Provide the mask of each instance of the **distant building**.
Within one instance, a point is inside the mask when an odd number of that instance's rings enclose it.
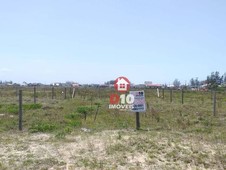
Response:
[[[144,83],[147,88],[160,88],[164,85],[160,84],[154,84],[150,81],[145,81]]]
[[[144,83],[145,85],[150,84],[152,84],[152,81],[145,81]]]
[[[132,86],[135,88],[146,88],[146,85],[144,84],[137,84]]]
[[[72,87],[79,87],[80,86],[79,83],[72,83]]]
[[[176,87],[172,84],[167,85],[168,88],[174,88]]]
[[[56,87],[61,86],[61,83],[57,82],[56,82],[51,85],[53,86],[58,86]]]

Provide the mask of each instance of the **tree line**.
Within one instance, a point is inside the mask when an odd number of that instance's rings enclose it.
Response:
[[[211,74],[209,75],[207,75],[206,79],[201,81],[197,78],[191,78],[189,86],[193,88],[199,88],[201,87],[211,89],[216,89],[220,87],[226,87],[226,74],[225,72],[222,76],[219,72],[220,71],[214,71],[216,72],[211,72]],[[177,79],[175,79],[173,83],[174,87],[178,87],[178,89],[181,85],[180,81]]]

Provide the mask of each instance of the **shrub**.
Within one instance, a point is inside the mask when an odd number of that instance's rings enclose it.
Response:
[[[85,106],[81,106],[77,108],[77,112],[84,115],[85,121],[86,119],[88,112],[91,112],[93,109],[90,107]]]
[[[18,114],[18,110],[19,110],[18,106],[13,104],[11,104],[7,106],[7,112],[13,114]]]
[[[51,132],[56,129],[57,129],[57,126],[56,125],[49,122],[35,122],[37,123],[33,123],[29,129],[29,131],[33,133],[38,132]]]
[[[24,104],[23,107],[25,110],[34,110],[42,108],[42,104]]]
[[[81,125],[82,124],[81,119],[81,115],[80,115],[77,113],[73,113],[65,115],[65,121],[69,126],[76,127]]]
[[[76,113],[72,113],[70,114],[66,114],[64,117],[67,119],[73,119],[80,118],[82,116]]]

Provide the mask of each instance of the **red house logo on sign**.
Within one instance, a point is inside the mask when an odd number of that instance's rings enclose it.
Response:
[[[116,79],[114,85],[115,89],[120,92],[125,92],[129,90],[130,88],[130,84],[129,80],[125,77],[120,77]]]

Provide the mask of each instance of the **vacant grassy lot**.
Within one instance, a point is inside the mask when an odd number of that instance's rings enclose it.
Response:
[[[141,130],[135,131],[135,117],[134,113],[116,110],[108,110],[109,94],[116,93],[111,89],[104,89],[84,88],[76,89],[75,98],[71,99],[72,90],[66,88],[66,97],[64,88],[55,88],[53,92],[51,88],[37,88],[36,97],[37,101],[34,105],[34,95],[33,88],[23,88],[23,132],[18,131],[18,89],[10,87],[0,89],[0,169],[115,169],[226,169],[226,94],[223,92],[217,92],[216,117],[212,112],[213,108],[211,92],[197,92],[185,91],[184,96],[184,104],[181,104],[181,91],[173,91],[172,102],[170,102],[170,91],[164,90],[164,97],[160,89],[160,98],[157,97],[155,89],[145,89],[146,99],[148,108],[146,113],[141,113]]]

